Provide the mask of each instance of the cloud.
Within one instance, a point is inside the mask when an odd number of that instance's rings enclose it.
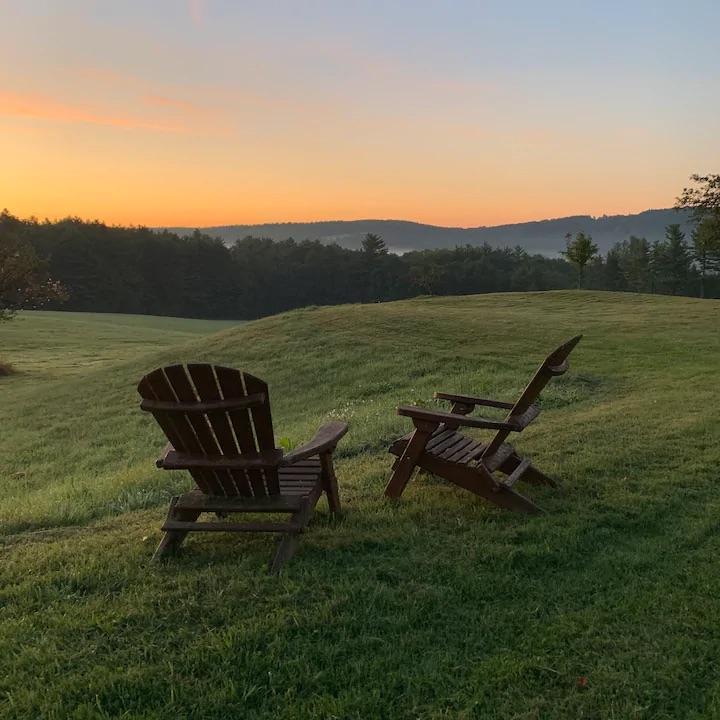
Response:
[[[190,102],[157,94],[146,94],[143,98],[144,102],[149,105],[180,110],[187,112],[197,113],[200,109],[194,104]]]
[[[191,19],[193,23],[196,27],[200,27],[203,24],[205,15],[206,4],[205,0],[188,0],[188,7]]]
[[[0,91],[0,115],[15,117],[20,117],[75,124],[89,124],[129,129],[147,130],[166,133],[181,133],[187,131],[183,126],[159,122],[133,116],[102,113],[85,107],[60,102],[50,98],[38,95],[25,95]]]

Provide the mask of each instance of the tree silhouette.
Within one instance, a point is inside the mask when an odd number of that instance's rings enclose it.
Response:
[[[692,187],[686,187],[675,201],[675,210],[689,210],[696,224],[708,217],[720,220],[720,174],[709,174],[705,175],[693,174],[689,179],[696,185]]]
[[[659,281],[666,292],[673,295],[677,294],[686,284],[690,270],[691,258],[685,240],[685,236],[678,224],[672,224],[666,227],[665,242],[657,245],[657,272]]]
[[[566,249],[562,254],[573,264],[577,267],[578,273],[578,278],[577,285],[579,289],[582,285],[586,266],[598,253],[598,246],[592,241],[592,237],[579,231],[573,240],[571,233],[569,233],[565,236],[566,242]]]
[[[365,254],[374,258],[383,255],[387,255],[388,251],[385,243],[383,239],[380,235],[368,232],[362,242],[362,250]]]
[[[39,308],[51,300],[63,300],[66,296],[65,290],[60,283],[49,278],[45,263],[41,261],[31,243],[22,236],[23,223],[4,210],[0,214],[0,321],[11,320],[17,310],[25,308]]]
[[[706,276],[720,271],[720,220],[711,216],[707,216],[698,223],[692,232],[691,238],[692,244],[692,256],[698,268],[700,279],[700,297],[704,298],[706,290]]]

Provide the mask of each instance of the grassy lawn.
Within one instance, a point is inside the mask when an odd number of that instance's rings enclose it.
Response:
[[[28,373],[36,380],[71,374],[80,374],[97,367],[117,364],[159,347],[170,347],[212,332],[239,324],[229,321],[214,321],[135,315],[40,311],[20,312],[15,320],[0,327],[0,359],[15,364],[24,374]]]
[[[431,299],[295,311],[242,325],[126,316],[30,313],[0,329],[0,354],[21,372],[0,383],[0,718],[467,718],[538,719],[545,718],[720,718],[720,415],[718,408],[720,301],[581,292],[556,292]],[[346,515],[334,524],[321,501],[319,514],[281,578],[264,574],[274,543],[268,537],[192,536],[181,557],[163,566],[149,564],[171,493],[190,487],[188,476],[155,471],[153,460],[165,441],[150,417],[140,412],[134,386],[141,375],[163,363],[208,360],[247,369],[270,383],[277,437],[298,445],[326,418],[347,418],[352,429],[339,448],[338,473]],[[411,400],[430,404],[434,389],[513,399],[547,351],[578,331],[586,335],[571,358],[571,371],[545,391],[542,416],[517,443],[542,470],[565,481],[563,490],[520,487],[549,512],[538,517],[512,515],[430,477],[418,477],[395,506],[381,498],[391,461],[385,447],[410,424],[394,414],[394,405]]]

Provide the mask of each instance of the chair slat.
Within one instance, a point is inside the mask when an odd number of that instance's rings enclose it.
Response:
[[[246,497],[219,497],[209,496],[196,490],[180,496],[176,504],[176,508],[196,510],[203,512],[223,512],[227,513],[242,512],[257,512],[261,513],[270,512],[293,512],[301,507],[304,495],[280,495],[260,498]]]
[[[204,455],[217,455],[221,452],[205,416],[192,413],[188,414],[179,410],[171,414],[177,417],[183,417],[194,432]],[[174,365],[165,368],[165,375],[177,399],[182,402],[196,402],[198,398],[187,374],[186,368],[182,365]],[[212,494],[221,495],[227,495],[232,478],[226,470],[212,470],[215,481]]]
[[[205,364],[188,364],[187,368],[200,400],[210,404],[220,401],[222,397],[221,391],[218,386],[212,366]],[[220,449],[225,456],[236,456],[240,454],[226,411],[220,412],[213,412],[207,413],[207,419],[213,431]],[[252,496],[253,492],[246,471],[242,470],[228,470],[236,493],[245,496]],[[237,402],[248,398],[228,398],[225,402]],[[266,395],[262,395],[263,401]]]
[[[228,416],[236,437],[237,443],[242,453],[256,453],[259,449],[253,435],[249,410],[242,408],[228,412]],[[230,368],[216,366],[215,371],[220,389],[224,397],[244,397],[246,393],[240,371]],[[258,470],[247,470],[247,476],[254,496],[261,497],[266,495],[264,478],[262,472]],[[267,399],[267,385],[265,391]]]
[[[202,447],[198,440],[192,427],[184,415],[163,411],[153,412],[154,417],[172,443],[176,450],[200,454],[204,452]],[[163,401],[174,401],[176,397],[162,369],[158,369],[143,378],[138,387],[138,391],[145,398]],[[205,492],[213,493],[219,484],[215,472],[208,470],[193,469],[189,471],[199,488]]]
[[[443,442],[449,439],[455,435],[457,431],[453,429],[447,429],[443,430],[436,431],[436,432],[427,443],[426,448],[428,451],[431,450],[439,445]],[[411,436],[407,436],[409,441],[410,437]]]
[[[451,461],[455,456],[461,457],[469,446],[473,443],[473,439],[468,437],[461,437],[460,441],[443,452],[438,457]]]
[[[251,407],[250,412],[259,451],[269,451],[275,449],[275,444],[270,404],[266,403]],[[264,394],[268,396],[267,383],[247,373],[243,373],[243,380],[247,394]],[[279,492],[278,478],[277,471],[267,470],[263,471],[268,494],[275,494]]]
[[[225,522],[209,522],[166,520],[161,529],[162,531],[225,532],[262,532],[275,533],[298,532],[304,527],[300,524],[291,522],[286,523],[258,522],[237,523]]]
[[[462,450],[451,457],[450,461],[459,463],[460,464],[466,464],[476,453],[480,452],[480,448],[484,447],[482,443],[474,439],[473,441],[462,449]]]
[[[266,403],[260,406],[255,406],[250,409],[251,414],[258,445],[258,450],[267,450],[274,449],[275,445],[271,413],[269,403]],[[247,373],[243,373],[243,378],[245,387],[247,394],[256,394],[263,393],[267,395],[268,391],[267,386],[265,382]]]
[[[454,431],[452,436],[435,446],[432,450],[432,454],[440,456],[449,450],[452,451],[452,449],[458,445],[465,437],[460,432]]]

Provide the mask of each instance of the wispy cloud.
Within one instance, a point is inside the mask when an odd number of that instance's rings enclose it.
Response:
[[[149,105],[158,107],[175,109],[194,113],[200,111],[200,108],[195,104],[191,102],[158,94],[146,94],[143,98],[144,102]]]
[[[188,7],[191,19],[194,25],[198,27],[202,25],[204,21],[206,6],[206,0],[188,0]]]
[[[173,133],[179,133],[186,132],[186,128],[177,124],[170,124],[133,116],[104,113],[85,107],[61,102],[45,96],[21,94],[0,91],[0,115],[38,119],[64,123],[100,125],[128,129],[146,130],[158,132]]]

